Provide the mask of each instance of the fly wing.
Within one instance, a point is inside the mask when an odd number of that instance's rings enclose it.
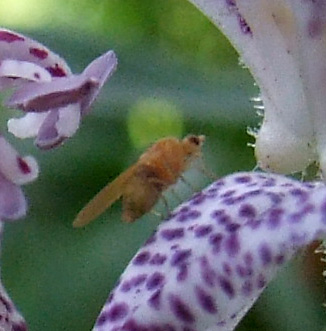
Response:
[[[86,225],[95,219],[103,213],[107,209],[117,200],[123,195],[125,187],[130,177],[134,174],[135,164],[122,173],[114,180],[110,183],[105,186],[100,192],[96,194],[94,198],[89,201],[81,210],[78,214],[73,222],[73,227],[82,227]]]

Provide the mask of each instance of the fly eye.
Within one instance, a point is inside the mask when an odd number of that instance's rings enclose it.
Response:
[[[189,142],[196,145],[200,145],[200,140],[198,136],[192,135],[194,136],[189,136],[188,138]]]

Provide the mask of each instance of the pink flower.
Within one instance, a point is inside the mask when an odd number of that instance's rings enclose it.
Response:
[[[23,35],[4,29],[0,29],[0,89],[12,87],[16,90],[7,102],[8,107],[20,109],[28,113],[21,118],[8,120],[8,130],[18,137],[25,138],[36,136],[36,146],[45,149],[55,147],[74,134],[78,128],[82,117],[88,113],[91,105],[106,81],[113,73],[117,65],[117,60],[113,51],[109,51],[91,62],[81,74],[73,75],[65,61],[41,44]]]

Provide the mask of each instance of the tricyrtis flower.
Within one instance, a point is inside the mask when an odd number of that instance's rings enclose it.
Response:
[[[169,330],[232,330],[248,310],[278,270],[294,253],[299,248],[317,239],[326,237],[326,185],[318,183],[303,183],[277,175],[258,173],[238,173],[219,180],[179,207],[168,220],[159,226],[156,233],[150,238],[131,261],[105,305],[93,330],[100,331]]]
[[[23,118],[9,120],[8,125],[9,131],[21,138],[36,136],[36,144],[41,148],[50,148],[59,144],[65,139],[72,136],[78,129],[81,117],[87,114],[92,103],[107,79],[111,76],[117,66],[117,60],[113,51],[109,51],[95,60],[79,75],[73,75],[65,61],[41,44],[27,37],[5,29],[0,29],[0,89],[14,87],[15,91],[8,101],[7,106],[20,109],[27,113]]]
[[[320,162],[321,169],[326,174],[326,70],[326,0],[311,1],[307,0],[215,0],[190,0],[208,16],[230,39],[256,80],[261,91],[261,97],[265,110],[264,120],[256,141],[256,154],[260,166],[265,169],[285,173],[289,173],[303,170],[313,161]]]
[[[26,201],[20,186],[36,179],[38,172],[38,166],[34,158],[30,156],[21,157],[7,141],[0,134],[0,241],[2,238],[3,222],[17,219],[25,216],[27,207]],[[24,319],[19,313],[10,299],[0,281],[0,330],[7,331],[23,331],[27,329]]]
[[[27,326],[24,319],[20,314],[6,292],[3,286],[0,281],[0,330],[5,331],[27,331]]]
[[[26,201],[21,189],[20,186],[29,182],[37,178],[38,172],[38,166],[36,161],[32,156],[21,157],[5,139],[0,134],[0,222],[7,220],[15,220],[26,215]]]

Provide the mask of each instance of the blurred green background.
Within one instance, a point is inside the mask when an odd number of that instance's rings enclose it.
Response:
[[[102,187],[134,162],[148,144],[163,136],[170,135],[181,137],[189,133],[205,134],[204,158],[207,167],[218,176],[241,170],[251,170],[255,165],[252,149],[246,145],[253,140],[246,133],[247,127],[257,126],[259,120],[249,99],[258,93],[250,74],[238,65],[238,56],[223,35],[199,12],[185,0],[28,0],[0,0],[0,25],[16,30],[40,41],[65,58],[75,72],[80,72],[93,59],[109,49],[115,50],[119,60],[118,70],[104,88],[89,115],[82,124],[77,134],[62,147],[46,152],[37,150],[31,141],[18,141],[8,134],[8,138],[22,154],[33,154],[39,161],[41,171],[38,181],[24,188],[30,206],[27,219],[6,226],[2,254],[2,272],[4,283],[12,298],[23,313],[32,331],[90,330],[110,291],[128,262],[159,222],[159,218],[149,214],[133,225],[120,223],[120,203],[116,203],[109,211],[85,229],[73,230],[71,223],[79,209]],[[237,330],[294,330],[321,330],[326,316],[322,307],[324,286],[321,274],[310,253],[290,264],[268,288]],[[211,181],[195,169],[186,174],[187,180],[199,189]],[[3,109],[0,115],[0,131],[5,132],[7,118],[14,112]],[[175,190],[184,199],[191,195],[191,189],[180,183]],[[173,195],[167,194],[171,207],[178,204]],[[159,203],[156,209],[164,212],[164,206]]]

